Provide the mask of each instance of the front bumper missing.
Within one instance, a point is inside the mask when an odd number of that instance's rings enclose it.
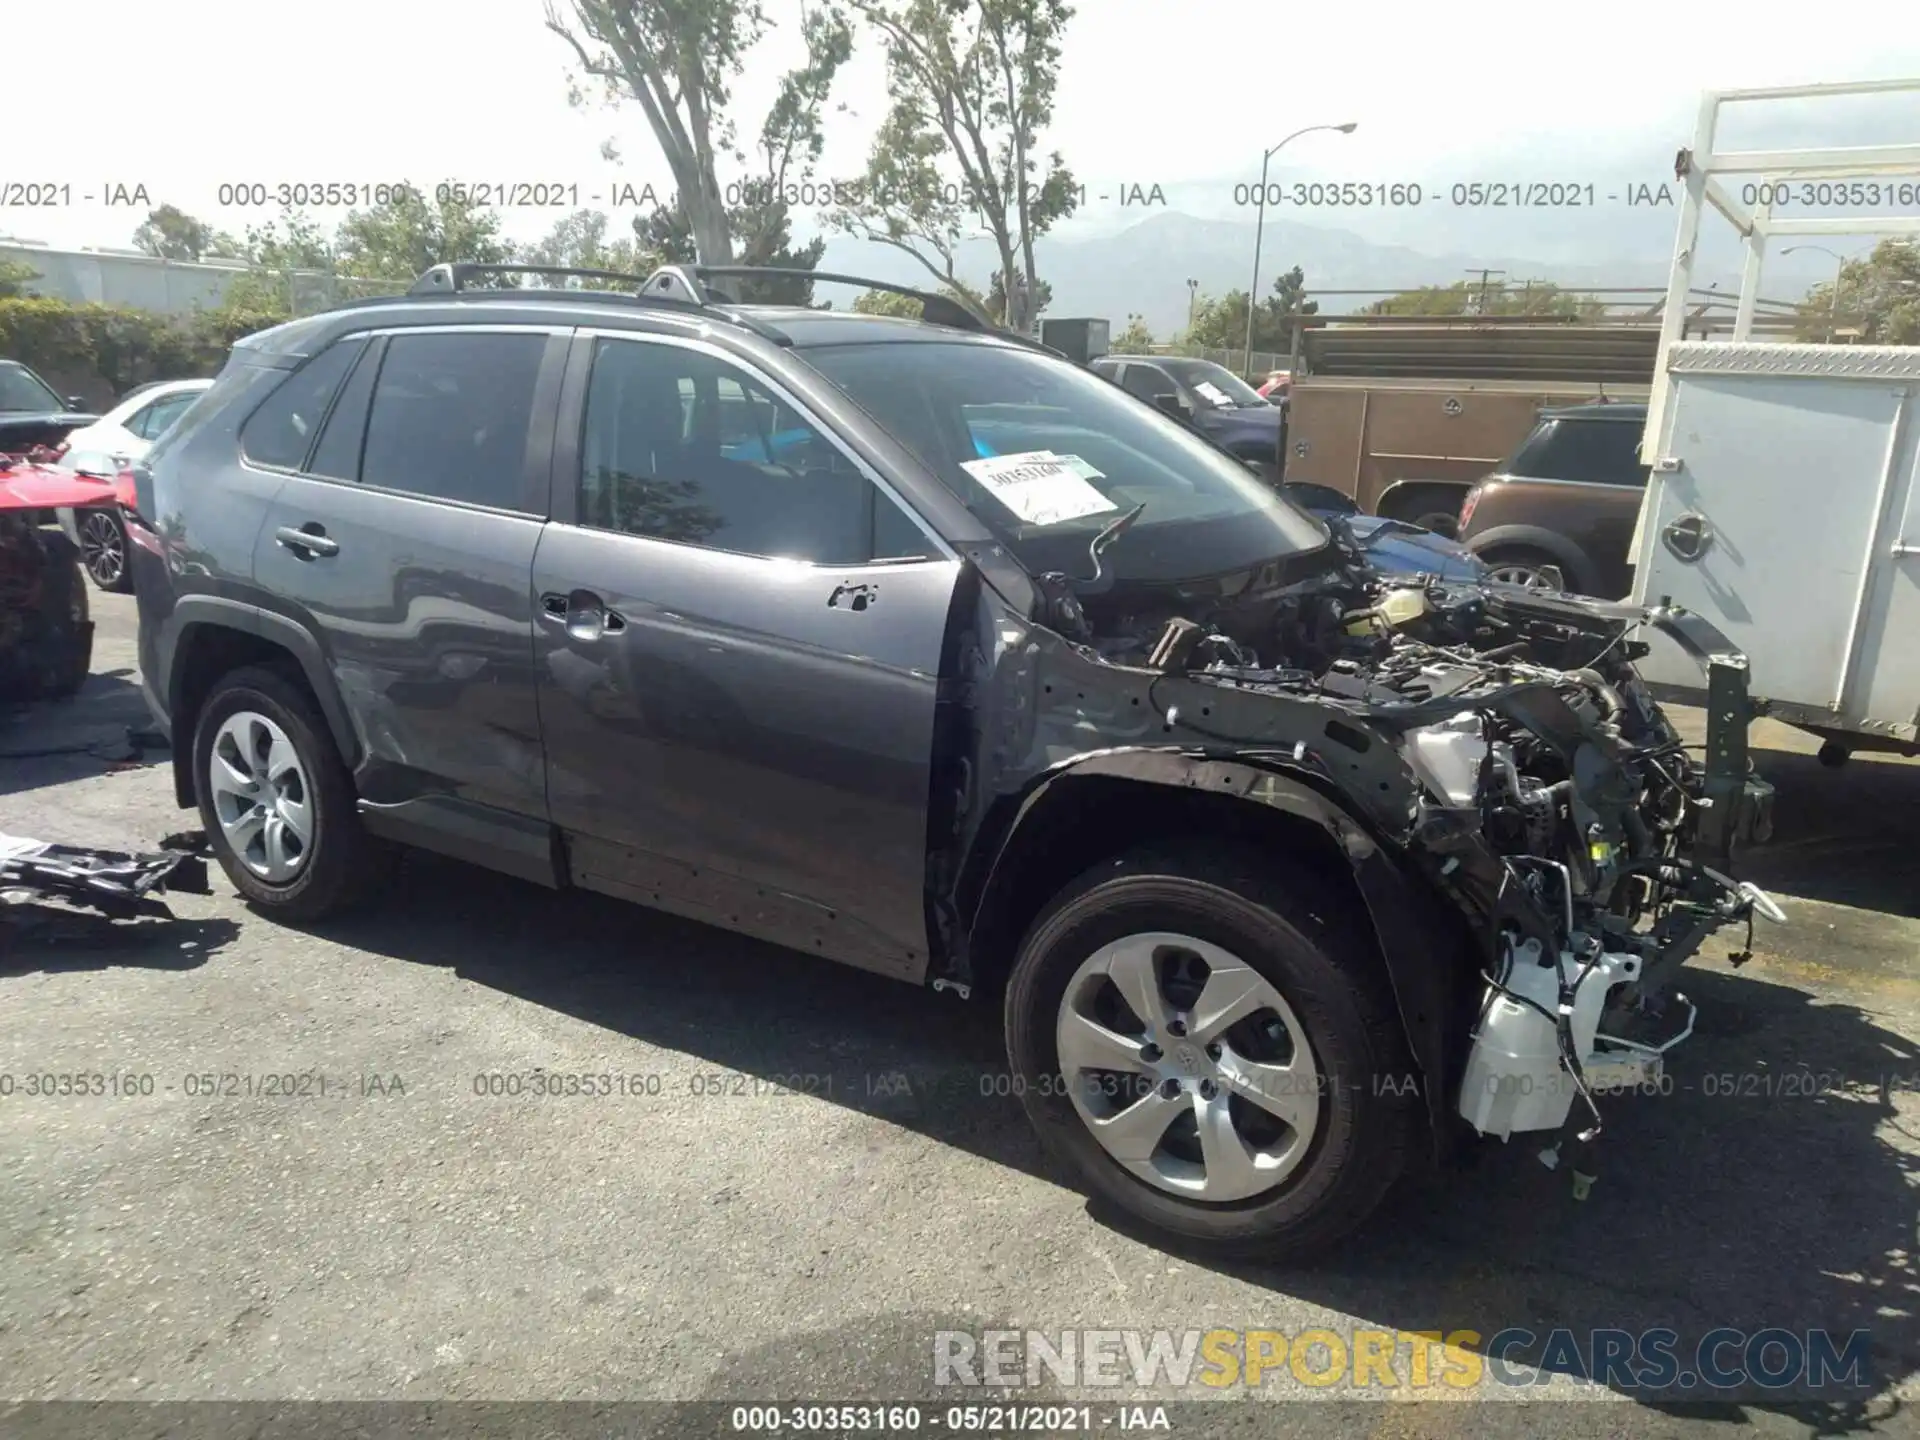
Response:
[[[8,902],[56,899],[75,907],[97,911],[113,920],[150,916],[171,919],[173,914],[157,896],[167,891],[206,895],[211,893],[201,839],[196,834],[168,837],[157,852],[131,853],[56,844],[0,833],[0,898]]]

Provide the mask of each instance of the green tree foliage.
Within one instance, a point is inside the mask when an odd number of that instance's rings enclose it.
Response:
[[[29,294],[28,286],[43,277],[29,266],[15,261],[0,261],[0,299],[17,298]]]
[[[1429,286],[1407,291],[1372,304],[1368,312],[1377,315],[1426,316],[1440,317],[1470,315],[1529,317],[1563,316],[1581,319],[1598,319],[1604,312],[1604,304],[1591,296],[1565,290],[1551,282],[1533,281],[1520,284],[1463,280],[1448,286]]]
[[[922,317],[923,306],[921,301],[912,297],[888,292],[868,291],[860,294],[852,303],[851,308],[855,313],[891,316],[916,320]]]
[[[409,189],[400,191],[386,203],[363,210],[351,210],[340,226],[332,246],[335,271],[358,278],[410,282],[435,264],[457,261],[497,264],[514,260],[513,246],[502,235],[499,213],[473,205],[464,195],[448,194],[431,198]],[[504,279],[492,283],[511,284]]]
[[[1061,154],[1043,151],[1043,135],[1051,122],[1060,61],[1060,36],[1074,11],[1062,0],[850,0],[852,7],[883,38],[891,103],[861,176],[849,185],[846,201],[832,212],[832,223],[845,232],[892,246],[911,256],[943,284],[958,285],[957,251],[964,235],[977,225],[992,241],[1005,295],[998,319],[1014,330],[1028,330],[1043,298],[1034,253],[1036,240],[1076,208],[1077,188]]]
[[[1307,299],[1303,271],[1297,265],[1279,276],[1254,317],[1253,350],[1281,354],[1292,350],[1293,332],[1300,318],[1318,314],[1318,303]],[[1194,309],[1193,320],[1186,338],[1188,344],[1199,347],[1239,350],[1246,346],[1248,313],[1247,292],[1234,290],[1221,297],[1201,297]]]
[[[823,113],[839,70],[851,54],[854,34],[845,13],[831,3],[802,13],[803,62],[784,76],[757,138],[753,170],[723,189],[720,161],[749,166],[728,110],[733,83],[742,72],[746,55],[772,26],[759,0],[570,0],[563,10],[556,0],[548,8],[547,25],[573,48],[581,72],[610,104],[637,101],[674,180],[674,203],[636,222],[636,241],[671,260],[719,265],[733,262],[806,269],[816,266],[825,244],[793,247],[790,209],[796,195],[805,193],[824,146]],[[743,299],[810,300],[810,287],[802,282],[763,282],[734,290]],[[573,100],[584,104],[588,93],[576,79]]]
[[[1880,242],[1867,258],[1845,262],[1835,282],[1814,287],[1799,309],[1797,329],[1801,339],[1826,340],[1835,329],[1859,329],[1862,343],[1903,345],[1920,344],[1920,243],[1890,239]]]
[[[134,233],[133,242],[136,248],[151,256],[172,261],[197,262],[209,257],[236,257],[242,253],[241,242],[170,204],[162,204],[151,211]]]
[[[1117,354],[1141,354],[1150,352],[1156,343],[1155,338],[1140,314],[1131,314],[1124,328],[1110,340],[1110,350]]]
[[[605,212],[581,209],[559,221],[541,240],[525,247],[519,258],[525,263],[547,266],[604,270],[644,277],[653,267],[658,251],[643,251],[637,236],[609,236],[610,219]],[[570,288],[627,288],[611,282],[589,279],[571,278],[545,282]]]

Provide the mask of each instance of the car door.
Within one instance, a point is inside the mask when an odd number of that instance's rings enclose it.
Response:
[[[288,469],[256,544],[254,580],[260,591],[316,638],[358,731],[363,754],[357,777],[362,807],[373,830],[538,878],[551,877],[551,853],[534,668],[530,575],[545,511],[553,418],[568,345],[567,328],[463,326],[402,329],[362,340],[349,376],[304,450],[269,425],[271,401],[242,428],[243,450],[279,458]]]
[[[930,770],[941,657],[959,566],[950,552],[768,372],[697,340],[584,333],[577,342],[556,451],[554,513],[535,558],[541,708],[552,818],[566,833],[574,882],[904,978],[923,974],[928,952],[925,899]]]

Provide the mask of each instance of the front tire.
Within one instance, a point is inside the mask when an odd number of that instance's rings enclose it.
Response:
[[[241,896],[274,916],[297,922],[315,921],[348,909],[370,892],[377,865],[376,844],[360,823],[352,781],[313,700],[304,687],[271,668],[247,666],[217,681],[195,725],[192,754],[195,787],[203,826],[213,852]]]
[[[1494,581],[1529,589],[1557,592],[1571,591],[1576,587],[1558,558],[1542,550],[1516,546],[1505,546],[1492,549],[1481,555]]]
[[[1360,917],[1324,883],[1254,852],[1193,846],[1143,851],[1101,864],[1067,889],[1036,923],[1021,948],[1006,999],[1007,1044],[1024,1105],[1045,1146],[1096,1197],[1200,1251],[1281,1259],[1317,1256],[1367,1217],[1403,1172],[1416,1117],[1404,1040]]]

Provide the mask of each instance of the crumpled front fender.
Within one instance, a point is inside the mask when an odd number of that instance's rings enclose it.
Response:
[[[1023,829],[1051,804],[1071,802],[1062,794],[1076,779],[1097,778],[1194,791],[1270,808],[1311,824],[1349,867],[1369,920],[1417,1072],[1414,1079],[1426,1103],[1436,1143],[1448,1134],[1446,1098],[1461,1058],[1450,1038],[1450,1019],[1457,1007],[1459,978],[1475,974],[1470,935],[1459,911],[1407,866],[1394,846],[1376,834],[1341,802],[1320,788],[1309,772],[1289,766],[1282,756],[1211,753],[1176,747],[1126,747],[1086,753],[1052,766],[1031,788],[998,846],[982,895],[981,910],[990,905]]]

